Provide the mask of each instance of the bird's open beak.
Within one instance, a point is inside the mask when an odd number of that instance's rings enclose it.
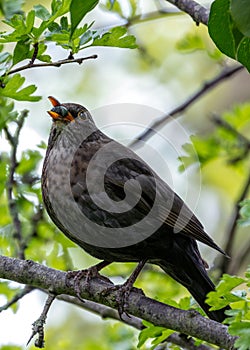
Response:
[[[60,105],[60,103],[57,99],[52,96],[48,96],[48,98],[53,106],[55,107]]]
[[[59,101],[55,98],[53,96],[49,96],[48,98],[52,104],[54,108],[51,110],[46,112],[51,116],[53,120],[63,120],[70,121],[70,122],[74,120],[74,118],[70,112],[65,116],[65,115],[62,116],[61,114],[56,112],[52,110],[57,108],[54,107],[60,107],[61,105]]]
[[[65,120],[70,121],[70,122],[74,120],[74,118],[69,111],[67,115],[63,117],[59,114],[57,112],[53,111],[49,110],[51,111],[47,111],[47,113],[51,116],[53,120]]]

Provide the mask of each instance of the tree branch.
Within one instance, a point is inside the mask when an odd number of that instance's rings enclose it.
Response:
[[[233,245],[236,232],[237,228],[237,222],[240,216],[239,211],[240,213],[240,202],[242,202],[245,198],[250,188],[250,172],[244,186],[243,187],[242,191],[239,196],[238,200],[237,200],[231,216],[231,219],[229,223],[226,235],[227,239],[225,250],[230,257],[232,254]],[[219,267],[221,271],[221,274],[226,273],[228,273],[229,266],[231,270],[230,265],[235,263],[235,261],[232,263],[230,259],[225,259],[223,256]],[[248,245],[246,252],[248,252],[249,248],[249,246]]]
[[[148,321],[156,325],[168,328],[206,341],[212,344],[217,345],[225,349],[232,350],[234,342],[238,338],[230,336],[226,326],[204,317],[193,311],[186,311],[175,308],[146,297],[138,291],[132,291],[128,301],[127,312],[134,316]],[[67,273],[44,266],[29,260],[23,260],[1,256],[0,259],[0,278],[7,279],[26,284],[46,290],[46,291],[57,295],[64,294],[76,296],[73,280],[67,280]],[[117,301],[118,291],[112,291],[104,298],[102,293],[114,284],[96,278],[89,281],[87,286],[85,280],[80,280],[81,297],[117,309],[118,306]]]
[[[104,319],[109,318],[122,322],[139,330],[141,330],[145,328],[140,318],[130,315],[129,316],[125,313],[121,319],[118,312],[112,308],[87,300],[83,303],[77,298],[66,295],[61,295],[56,298],[58,299],[80,307],[83,309],[87,310],[96,314]],[[212,348],[205,345],[196,346],[194,341],[191,337],[187,337],[177,333],[172,333],[166,340],[166,342],[181,346],[183,349],[192,350],[213,350]],[[168,349],[165,345],[163,349]]]
[[[32,291],[34,290],[34,288],[28,285],[20,291],[15,295],[14,296],[11,300],[2,306],[0,308],[0,312],[1,312],[8,309],[10,307],[21,299],[26,295]]]
[[[35,64],[32,59],[28,64],[27,64],[12,70],[7,73],[7,75],[9,75],[28,69],[32,68],[45,67],[59,67],[63,65],[71,63],[75,63],[82,64],[82,62],[91,59],[95,59],[99,56],[95,55],[92,55],[90,56],[78,58],[70,58],[57,61],[53,62],[43,63],[37,63]]]
[[[177,117],[191,105],[213,88],[221,82],[232,76],[244,68],[243,66],[237,66],[226,68],[219,74],[214,78],[209,81],[204,83],[202,87],[190,97],[180,105],[167,114],[162,116],[149,125],[146,129],[133,140],[129,145],[129,147],[134,147],[139,145],[140,141],[144,141],[148,139],[154,135],[159,128],[164,126],[167,122],[171,120],[171,118]]]
[[[48,313],[49,310],[56,296],[51,294],[48,295],[48,296],[42,312],[40,316],[32,325],[33,327],[32,334],[27,343],[27,345],[28,345],[33,337],[37,334],[38,334],[38,337],[35,342],[35,346],[39,348],[43,348],[44,346],[45,341],[44,340],[44,327]]]
[[[103,319],[110,318],[126,324],[139,330],[141,330],[145,328],[140,318],[130,315],[124,314],[121,319],[118,312],[110,307],[87,300],[83,303],[77,298],[64,294],[57,296],[57,299],[64,301],[73,305],[75,305],[83,309],[94,313],[97,315],[102,317]],[[208,346],[204,345],[195,345],[195,341],[191,337],[187,337],[182,334],[173,333],[165,340],[169,343],[177,345],[182,346],[183,349],[192,350],[212,350],[212,348]],[[168,349],[164,345],[164,349]]]
[[[191,0],[165,0],[179,8],[182,12],[183,11],[191,16],[192,18],[197,24],[202,23],[207,26],[208,22],[209,14],[209,10],[199,4],[195,1]]]
[[[204,344],[198,345],[196,345],[194,340],[193,339],[182,334],[181,334],[174,333],[170,335],[163,344],[158,345],[155,349],[156,350],[168,350],[169,348],[167,343],[171,343],[177,345],[181,347],[181,349],[194,350],[213,350],[215,349]]]
[[[110,318],[124,323],[133,327],[139,330],[141,330],[146,327],[144,327],[140,318],[131,315],[129,316],[125,314],[123,315],[122,320],[120,317],[118,311],[110,307],[94,302],[89,300],[85,300],[84,303],[78,298],[63,294],[56,297],[58,299],[77,306],[82,308],[83,309],[91,312],[94,313],[104,319]]]
[[[6,184],[7,190],[7,195],[9,211],[12,218],[14,229],[13,237],[17,243],[18,248],[16,256],[17,256],[21,259],[25,258],[24,250],[26,245],[23,239],[22,235],[21,222],[19,218],[18,210],[16,202],[13,196],[13,192],[15,185],[15,172],[18,165],[17,158],[17,148],[18,146],[20,133],[24,123],[24,121],[28,114],[28,110],[23,110],[20,115],[16,122],[17,126],[14,135],[11,135],[7,126],[4,127],[5,135],[11,146],[10,159],[10,166],[9,171],[8,180]]]

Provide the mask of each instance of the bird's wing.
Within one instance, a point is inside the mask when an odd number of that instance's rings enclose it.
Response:
[[[133,157],[129,157],[113,164],[107,172],[105,178],[105,183],[108,194],[115,200],[118,201],[124,199],[124,184],[127,180],[132,179],[139,182],[141,187],[141,197],[135,210],[143,215],[147,215],[156,200],[155,193],[156,187],[161,199],[158,204],[158,215],[163,224],[173,228],[173,233],[181,233],[208,245],[224,254],[223,250],[219,248],[211,238],[205,232],[201,223],[194,214],[183,201],[139,156],[135,156],[133,152]]]

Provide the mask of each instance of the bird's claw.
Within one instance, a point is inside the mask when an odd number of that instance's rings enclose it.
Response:
[[[106,288],[101,292],[101,296],[104,297],[113,292],[117,292],[116,300],[118,313],[121,320],[123,319],[123,314],[124,314],[128,317],[130,317],[126,310],[128,306],[128,302],[130,294],[134,287],[129,284],[131,283],[123,283],[125,284],[113,286]]]
[[[84,302],[84,300],[81,296],[80,282],[84,277],[85,281],[86,287],[87,292],[90,292],[90,280],[94,278],[98,278],[110,283],[110,281],[107,277],[103,276],[99,273],[97,266],[93,266],[87,269],[74,271],[68,271],[66,277],[66,284],[69,288],[71,285],[70,281],[73,277],[73,285],[76,295],[80,301]]]

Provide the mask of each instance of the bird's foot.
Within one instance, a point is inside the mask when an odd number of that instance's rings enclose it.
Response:
[[[89,293],[90,289],[90,280],[94,278],[97,278],[109,283],[110,283],[110,280],[106,277],[100,274],[99,271],[110,263],[104,261],[87,269],[74,271],[68,271],[66,277],[66,285],[69,286],[71,285],[70,279],[71,281],[73,277],[73,285],[75,292],[77,296],[80,301],[84,302],[84,300],[81,296],[80,282],[84,277],[86,285],[86,289]]]
[[[103,295],[101,296],[105,296],[111,292],[116,291],[118,291],[116,299],[118,308],[118,312],[121,319],[122,319],[122,314],[124,313],[129,317],[131,317],[127,314],[126,310],[128,306],[128,302],[130,294],[134,287],[133,286],[135,282],[138,275],[144,266],[147,260],[145,259],[139,262],[137,266],[133,272],[123,285],[119,285],[110,287],[105,289],[101,294]],[[142,291],[141,292],[144,294]]]
[[[117,306],[118,313],[121,320],[123,319],[123,315],[125,314],[126,316],[130,317],[126,310],[127,310],[128,306],[129,298],[130,295],[133,290],[137,292],[138,290],[134,286],[133,288],[133,284],[129,279],[124,283],[125,284],[112,286],[105,289],[101,292],[101,297],[105,297],[111,293],[113,292],[117,292],[116,298]],[[139,291],[144,295],[143,291],[139,289]]]

